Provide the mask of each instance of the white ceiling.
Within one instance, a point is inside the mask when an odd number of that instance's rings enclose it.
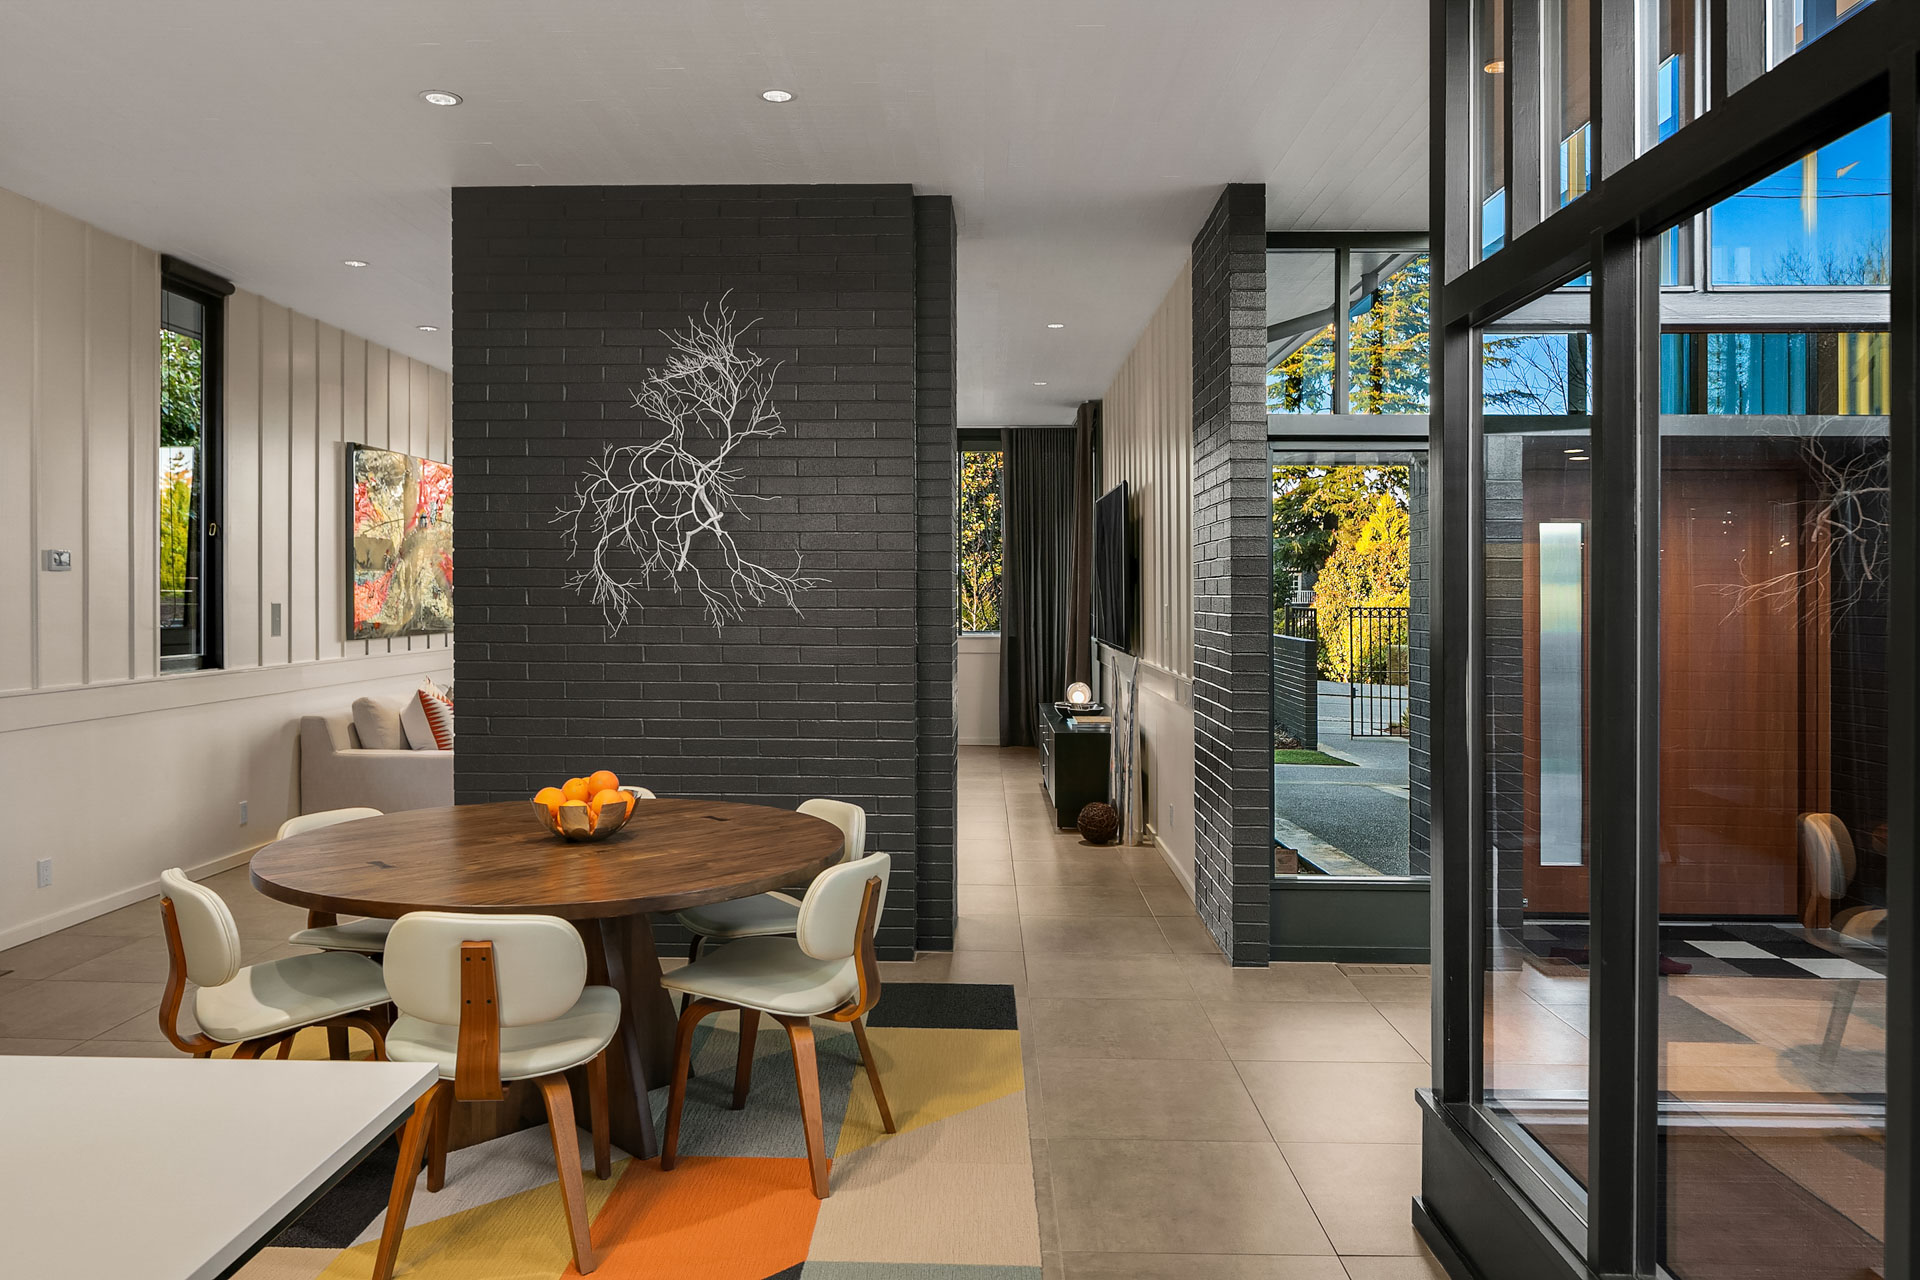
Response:
[[[1078,401],[1099,396],[1165,292],[1223,182],[1266,181],[1270,229],[1414,228],[1425,226],[1426,0],[325,0],[0,0],[0,184],[133,240],[214,268],[249,289],[442,367],[449,366],[449,188],[458,185],[899,181],[955,197],[958,219],[961,425],[1066,422]],[[465,95],[459,108],[427,107],[415,94],[434,87]],[[782,107],[759,99],[770,86],[796,95]]]

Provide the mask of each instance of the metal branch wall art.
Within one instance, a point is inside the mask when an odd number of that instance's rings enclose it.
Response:
[[[569,543],[576,555],[585,546],[590,562],[568,582],[602,608],[609,630],[618,632],[651,585],[697,592],[715,632],[742,616],[744,607],[778,601],[799,613],[796,596],[824,582],[801,574],[799,556],[788,575],[746,559],[735,541],[733,528],[744,519],[742,504],[759,496],[740,492],[741,473],[732,463],[735,450],[748,441],[786,433],[771,396],[777,368],[740,343],[745,330],[723,299],[710,315],[706,310],[683,331],[666,335],[673,350],[662,368],[649,369],[632,402],[647,421],[662,428],[660,437],[645,443],[611,446],[589,466],[570,503],[554,519],[566,523]]]

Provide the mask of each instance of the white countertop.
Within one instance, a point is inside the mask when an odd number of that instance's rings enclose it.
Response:
[[[402,1063],[0,1056],[0,1247],[7,1275],[124,1280],[206,1280],[219,1276],[406,1113],[435,1077],[432,1066]]]

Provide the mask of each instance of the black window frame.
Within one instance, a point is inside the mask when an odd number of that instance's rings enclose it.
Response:
[[[161,257],[162,318],[160,328],[165,329],[164,296],[170,292],[202,306],[205,332],[201,335],[201,467],[204,473],[201,515],[202,537],[199,614],[201,623],[199,653],[158,656],[160,675],[224,668],[224,587],[225,459],[224,380],[227,332],[225,302],[235,289],[231,282],[172,256]],[[157,575],[152,590],[160,591]]]
[[[1914,1119],[1916,838],[1920,705],[1914,635],[1920,623],[1920,468],[1915,459],[1920,380],[1920,6],[1875,0],[1770,69],[1753,0],[1699,0],[1704,109],[1669,138],[1642,146],[1639,6],[1631,0],[1596,0],[1592,7],[1593,185],[1579,200],[1545,214],[1540,166],[1513,139],[1538,132],[1541,114],[1536,42],[1524,38],[1538,17],[1538,0],[1507,0],[1505,99],[1507,224],[1503,247],[1482,257],[1475,160],[1486,51],[1475,47],[1474,0],[1432,0],[1430,52],[1431,225],[1434,229],[1431,390],[1436,478],[1432,493],[1435,776],[1433,808],[1435,1036],[1432,1091],[1423,1095],[1425,1157],[1414,1222],[1454,1275],[1659,1277],[1658,946],[1660,235],[1804,153],[1890,114],[1893,176],[1890,303],[1893,590],[1890,594],[1889,901],[1885,1275],[1915,1275]],[[1589,1090],[1590,1186],[1577,1221],[1553,1212],[1538,1172],[1483,1125],[1479,1105],[1486,932],[1480,742],[1482,661],[1480,336],[1485,327],[1591,269],[1595,368],[1593,701],[1619,710],[1592,726],[1593,842],[1616,852],[1594,861]]]

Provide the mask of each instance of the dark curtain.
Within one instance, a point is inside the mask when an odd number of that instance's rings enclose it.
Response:
[[[1072,526],[1070,532],[1072,547],[1072,570],[1067,629],[1066,682],[1092,682],[1091,635],[1092,540],[1094,496],[1093,450],[1100,406],[1098,401],[1084,402],[1077,411],[1074,430]]]
[[[1068,616],[1072,578],[1075,433],[1061,428],[1003,430],[1001,622],[1001,745],[1035,746],[1038,703],[1063,699],[1067,682]]]

